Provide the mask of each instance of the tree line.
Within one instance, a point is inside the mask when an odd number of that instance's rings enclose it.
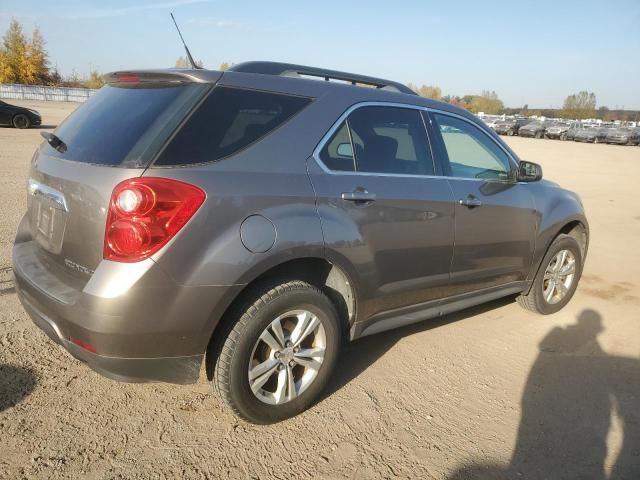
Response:
[[[8,83],[96,88],[100,88],[104,83],[99,72],[93,69],[87,78],[81,78],[75,71],[65,77],[61,76],[56,67],[50,67],[49,59],[44,39],[39,29],[35,27],[30,36],[25,33],[23,27],[17,20],[13,19],[3,37],[0,46],[0,83]],[[503,102],[495,91],[484,91],[478,95],[467,95],[461,96],[443,95],[441,87],[432,85],[419,85],[408,83],[409,87],[421,96],[450,103],[476,113],[483,112],[487,114],[521,114],[574,119],[597,118],[605,120],[620,120],[627,121],[640,120],[640,111],[611,110],[604,106],[597,108],[596,97],[593,92],[583,91],[567,96],[561,109],[529,109],[527,104],[520,108],[506,108]],[[180,56],[176,61],[175,68],[191,68],[188,58]],[[224,62],[218,68],[223,71],[231,67],[232,63]],[[202,60],[197,60],[196,64],[202,68]]]

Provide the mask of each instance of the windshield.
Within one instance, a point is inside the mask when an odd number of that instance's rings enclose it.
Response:
[[[183,85],[174,86],[132,87],[113,86],[109,85],[102,88],[73,113],[54,133],[68,148],[64,151],[58,151],[53,148],[48,148],[48,153],[59,158],[86,163],[113,166],[140,167],[146,166],[153,158],[169,135],[177,126],[189,110],[209,87],[201,84]]]

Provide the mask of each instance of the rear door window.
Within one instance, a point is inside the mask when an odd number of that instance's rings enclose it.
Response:
[[[60,152],[47,146],[47,153],[53,156],[78,162],[109,166],[140,167],[146,166],[154,157],[171,132],[175,129],[186,113],[203,95],[208,87],[201,84],[178,85],[134,86],[107,85],[101,89],[82,105],[54,132],[67,146],[66,151]]]
[[[182,165],[204,163],[219,160],[234,154],[247,147],[276,129],[310,103],[311,98],[274,93],[226,87],[216,87],[181,128],[155,162],[154,165]]]

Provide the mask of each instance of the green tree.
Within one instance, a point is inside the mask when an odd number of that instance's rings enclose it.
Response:
[[[566,118],[583,119],[595,117],[596,97],[593,92],[581,91],[579,93],[570,95],[564,100],[562,115]]]

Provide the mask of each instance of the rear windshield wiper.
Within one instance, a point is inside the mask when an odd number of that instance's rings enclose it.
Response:
[[[46,132],[41,132],[41,136],[47,141],[50,146],[61,153],[67,152],[67,146],[59,137],[52,133]]]

